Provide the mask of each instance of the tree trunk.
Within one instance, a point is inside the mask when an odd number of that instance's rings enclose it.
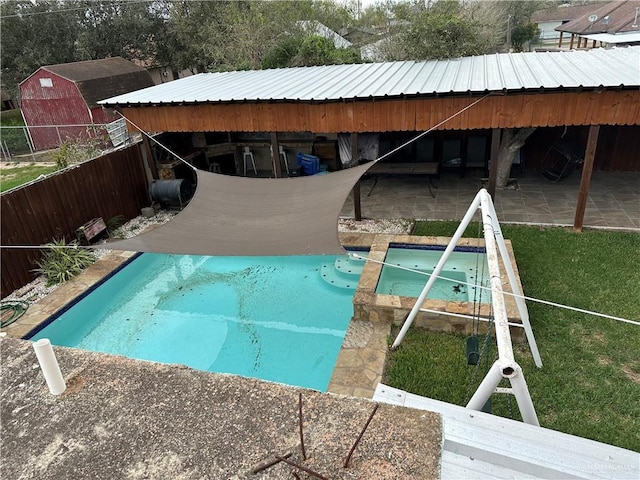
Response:
[[[500,143],[499,152],[497,174],[496,187],[501,189],[507,186],[513,161],[516,153],[524,144],[526,140],[537,128],[522,128],[518,130],[514,129],[504,129],[502,139]]]

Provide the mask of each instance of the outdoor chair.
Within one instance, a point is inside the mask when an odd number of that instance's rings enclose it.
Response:
[[[248,175],[247,174],[247,161],[250,160],[254,171],[254,175],[258,176],[257,175],[257,171],[254,156],[250,147],[244,147],[243,152],[243,166],[244,176]]]

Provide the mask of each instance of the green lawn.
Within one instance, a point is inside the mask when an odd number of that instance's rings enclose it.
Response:
[[[37,178],[41,175],[45,175],[57,170],[57,166],[44,166],[31,163],[27,165],[18,164],[14,167],[2,168],[0,171],[0,192],[3,192],[15,187],[31,181]]]
[[[8,148],[12,155],[22,154],[30,152],[27,139],[25,128],[2,128],[0,131],[0,137],[3,144]],[[0,127],[24,127],[24,122],[20,110],[14,110],[0,112]]]
[[[536,369],[526,344],[516,346],[516,359],[523,369],[541,425],[553,429],[634,450],[640,452],[640,327],[531,302],[527,302],[534,332],[544,365],[542,369]],[[640,317],[640,234],[591,231],[576,233],[566,229],[513,226],[504,225],[502,229],[505,237],[512,242],[525,295],[638,321]],[[441,333],[431,333],[412,328],[398,351],[391,353],[384,381],[389,385],[418,394],[461,405],[475,389],[485,372],[485,364],[476,370],[465,363],[465,337]],[[453,222],[417,222],[414,235],[452,235],[458,224]],[[516,403],[506,395],[493,395],[493,413],[520,419]],[[478,225],[471,225],[465,236],[478,236]],[[493,360],[495,347],[490,354]]]

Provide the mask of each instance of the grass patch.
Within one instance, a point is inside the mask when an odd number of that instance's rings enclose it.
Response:
[[[527,302],[534,332],[544,365],[542,369],[536,369],[526,344],[515,347],[516,359],[523,369],[541,425],[549,428],[640,452],[640,360],[640,327],[535,303]],[[525,295],[634,320],[640,318],[640,234],[588,230],[577,234],[567,229],[503,225],[503,235],[512,242]],[[418,394],[461,405],[484,375],[484,364],[472,379],[474,368],[465,366],[465,337],[438,333],[431,333],[412,328],[398,351],[391,353],[384,381],[390,385]],[[457,227],[457,222],[417,222],[413,234],[451,236]],[[493,395],[493,413],[520,419],[515,401],[504,395]],[[470,225],[465,235],[477,236],[477,225]]]
[[[21,113],[19,109],[9,111],[5,111],[0,114],[0,127],[23,127],[25,128],[2,128],[1,131],[2,142],[7,146],[12,155],[30,152],[27,137],[26,129]]]
[[[36,179],[41,175],[46,175],[57,170],[57,166],[45,166],[34,164],[34,163],[24,166],[18,164],[14,167],[0,169],[0,192],[3,192],[29,182]]]

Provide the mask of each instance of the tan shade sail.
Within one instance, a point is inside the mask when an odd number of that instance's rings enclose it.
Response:
[[[188,206],[173,219],[151,231],[133,238],[103,244],[101,248],[132,251],[202,255],[273,256],[323,254],[343,254],[344,250],[339,243],[337,227],[338,217],[349,193],[361,176],[373,163],[367,164],[322,175],[287,178],[252,178],[223,175],[197,170],[197,191]]]

